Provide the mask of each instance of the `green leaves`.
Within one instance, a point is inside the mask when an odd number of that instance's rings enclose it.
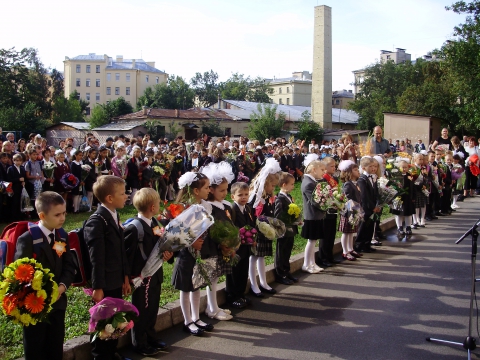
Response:
[[[170,75],[167,84],[158,84],[153,87],[147,88],[144,93],[137,102],[137,109],[140,110],[144,106],[155,108],[172,109],[188,109],[194,106],[195,91],[190,86],[181,76]]]
[[[247,135],[251,138],[258,140],[263,144],[266,139],[272,137],[276,138],[282,135],[284,125],[286,117],[283,112],[277,113],[277,106],[268,104],[257,104],[257,112],[253,112],[250,123],[247,130]]]
[[[307,110],[302,113],[301,119],[298,121],[297,126],[298,132],[297,137],[300,139],[305,140],[306,143],[310,143],[311,139],[315,139],[317,142],[323,139],[323,131],[322,127],[311,119],[311,114]]]

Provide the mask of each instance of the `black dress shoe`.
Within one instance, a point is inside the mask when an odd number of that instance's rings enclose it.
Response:
[[[433,219],[433,217],[425,217],[425,220],[428,221],[432,221]]]
[[[246,305],[247,305],[251,304],[251,300],[248,298],[244,296],[241,298]]]
[[[317,263],[317,265],[323,268],[327,268],[332,266],[334,265],[325,260],[319,260]]]
[[[263,294],[264,293],[270,294],[272,295],[277,293],[277,291],[276,290],[272,288],[273,289],[266,289],[261,286],[259,286],[259,288]]]
[[[434,220],[439,219],[437,218],[439,217],[435,216],[430,217]]]
[[[183,324],[183,331],[190,334],[194,336],[201,336],[204,332],[204,330],[199,328],[193,330],[189,328],[189,325],[194,324],[194,322],[192,322],[188,324],[187,325]]]
[[[159,339],[160,340],[149,341],[148,343],[151,347],[156,348],[162,350],[166,349],[169,346],[166,343]]]
[[[288,274],[286,275],[288,279],[289,279],[295,283],[298,283],[299,279],[290,274]]]
[[[377,235],[375,237],[376,240],[385,240],[388,238],[382,233],[377,233]]]
[[[281,277],[277,276],[275,279],[276,282],[280,284],[288,285],[292,285],[293,283],[293,281],[289,279],[285,276]]]
[[[369,247],[365,249],[362,251],[366,253],[371,253],[376,251],[376,249]]]
[[[329,263],[331,263],[333,265],[339,264],[341,262],[339,261],[334,259],[330,259],[329,261],[328,259]]]
[[[264,296],[262,292],[258,293],[254,292],[250,287],[249,293],[258,298],[264,298]]]
[[[438,212],[434,214],[437,216],[444,216],[446,215],[440,212]]]
[[[240,309],[241,309],[247,306],[247,304],[243,298],[239,298],[232,301],[229,301],[230,306]]]
[[[208,323],[205,324],[207,325],[201,325],[197,323],[201,320],[198,320],[194,322],[196,326],[200,329],[208,332],[213,331],[214,327],[212,324]]]
[[[158,354],[161,350],[162,349],[152,347],[150,346],[145,346],[143,347],[135,347],[134,350],[135,352],[144,356],[152,356]],[[125,358],[123,357],[122,357],[123,359]]]
[[[120,353],[115,353],[114,355],[114,359],[117,360],[132,360],[132,359],[119,354]]]

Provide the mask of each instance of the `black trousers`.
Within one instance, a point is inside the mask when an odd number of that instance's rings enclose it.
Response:
[[[280,277],[284,277],[290,273],[290,264],[289,260],[291,255],[294,243],[294,236],[287,237],[279,238],[278,237],[275,256],[275,266],[276,276]]]
[[[371,242],[373,235],[375,222],[370,219],[366,218],[366,220],[360,223],[354,248],[356,252],[357,251],[367,250],[371,248]]]
[[[443,191],[443,195],[441,198],[441,209],[442,213],[447,214],[445,213],[451,212],[452,188],[444,188]]]
[[[43,360],[47,359],[56,360],[63,360],[63,345],[65,334],[65,310],[61,310],[53,309],[48,315],[47,321],[23,327],[23,341],[25,357],[26,360]]]
[[[427,205],[426,206],[426,215],[427,217],[431,217],[433,216],[441,210],[441,198],[439,193],[437,189],[433,186],[432,187],[431,192],[429,196],[429,201]]]
[[[225,290],[227,294],[227,301],[234,301],[241,297],[243,297],[245,293],[248,280],[249,263],[250,251],[250,246],[245,245],[241,245],[237,253],[240,256],[240,260],[237,265],[232,267],[232,273],[226,275],[226,286]]]
[[[96,341],[91,342],[92,346],[92,355],[95,360],[113,360],[115,357],[116,350],[118,342],[118,339],[114,340],[109,340],[107,341],[101,340],[97,337]],[[104,290],[104,297],[109,297],[122,299],[122,288],[118,288],[111,290]],[[91,334],[90,341],[94,337]]]
[[[132,295],[132,304],[139,310],[139,316],[135,322],[135,326],[131,329],[132,342],[133,346],[139,348],[147,346],[148,342],[159,340],[155,330],[161,292],[161,284],[159,281],[157,275],[151,278],[149,285],[148,280],[144,278],[143,285],[135,290]],[[146,307],[146,300],[148,297],[148,307]],[[148,283],[148,292],[146,286]]]
[[[334,245],[337,226],[337,216],[335,215],[327,214],[325,218],[321,220],[322,225],[323,229],[323,238],[319,240],[319,259],[322,261],[329,261],[333,260],[333,249]]]

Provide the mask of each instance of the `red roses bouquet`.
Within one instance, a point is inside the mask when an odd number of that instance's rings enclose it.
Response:
[[[77,177],[70,173],[65,173],[60,180],[60,182],[65,189],[68,190],[74,189],[79,184],[79,180]]]

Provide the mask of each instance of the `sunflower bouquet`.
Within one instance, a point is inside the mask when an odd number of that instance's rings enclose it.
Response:
[[[35,259],[23,258],[17,260],[6,267],[0,277],[0,301],[4,315],[15,323],[24,326],[34,325],[45,320],[48,314],[52,309],[52,304],[58,299],[58,285],[53,279],[54,274],[48,269],[44,269]]]

